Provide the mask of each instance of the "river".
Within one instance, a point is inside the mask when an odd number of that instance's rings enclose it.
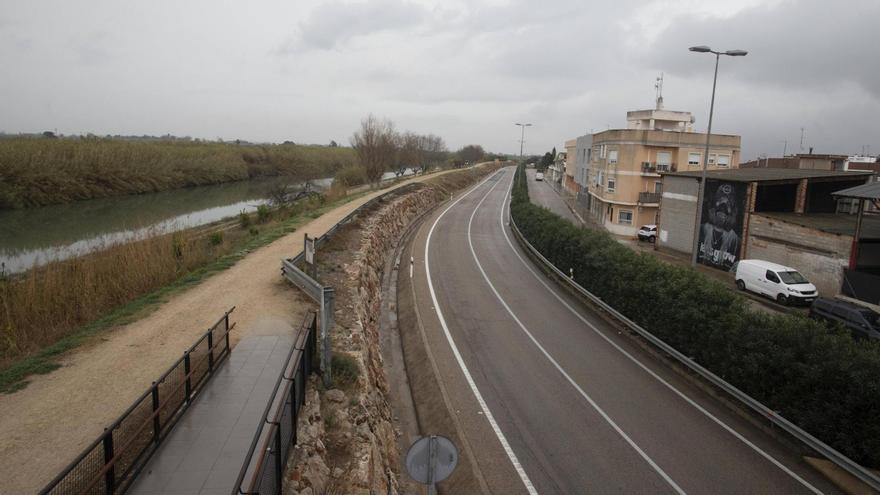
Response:
[[[60,205],[13,210],[0,210],[0,272],[17,273],[53,260],[66,259],[102,249],[111,245],[202,225],[238,215],[241,211],[252,212],[260,205],[269,203],[269,192],[279,184],[290,185],[290,179],[275,178],[246,181],[166,191],[155,193],[89,200]],[[332,178],[313,180],[314,189],[321,190],[330,186]],[[394,174],[390,172],[383,175],[383,180],[393,178]],[[411,175],[413,171],[408,169],[406,175]]]

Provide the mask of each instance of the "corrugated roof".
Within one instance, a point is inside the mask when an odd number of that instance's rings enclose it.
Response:
[[[880,182],[873,182],[871,183],[865,184],[853,187],[832,193],[833,196],[864,199],[873,200],[880,199]]]
[[[873,171],[835,171],[804,169],[770,168],[737,168],[739,169],[716,170],[707,170],[706,175],[708,179],[724,180],[738,182],[751,182],[774,181],[825,178],[862,178],[872,175]],[[689,171],[687,172],[676,172],[664,173],[663,175],[700,178],[701,171]]]

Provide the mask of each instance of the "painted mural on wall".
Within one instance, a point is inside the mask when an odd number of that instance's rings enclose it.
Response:
[[[729,270],[738,259],[743,231],[743,223],[745,199],[748,184],[743,183],[713,180],[707,180],[702,207],[703,208],[699,242],[698,261],[703,264],[725,270]]]

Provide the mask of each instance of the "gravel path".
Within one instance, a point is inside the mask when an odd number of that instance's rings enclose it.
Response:
[[[310,222],[298,230],[255,251],[230,268],[177,295],[143,319],[103,333],[93,343],[66,354],[61,361],[62,367],[50,374],[31,377],[29,385],[21,391],[0,397],[0,477],[3,481],[2,493],[33,493],[40,489],[70,462],[120,414],[212,324],[230,307],[237,306],[231,318],[238,324],[232,334],[233,345],[243,337],[253,335],[272,335],[292,330],[312,304],[280,276],[280,259],[302,251],[303,232],[317,237],[354,209],[380,193],[378,191],[341,206]],[[438,174],[408,180],[398,185],[425,180]]]

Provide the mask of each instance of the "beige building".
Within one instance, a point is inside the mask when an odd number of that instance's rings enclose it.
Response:
[[[577,185],[574,178],[575,166],[576,139],[571,139],[564,142],[565,154],[563,184],[564,188],[569,192],[573,194],[577,194]]]
[[[659,103],[658,109],[631,112],[627,114],[627,129],[613,129],[593,134],[591,148],[582,152],[588,156],[586,208],[593,219],[615,235],[635,236],[640,225],[657,224],[662,185],[661,172],[681,172],[701,170],[706,139],[706,134],[693,132],[693,118],[690,113],[664,110]],[[710,141],[708,169],[729,169],[738,167],[740,159],[741,136],[713,134]]]

